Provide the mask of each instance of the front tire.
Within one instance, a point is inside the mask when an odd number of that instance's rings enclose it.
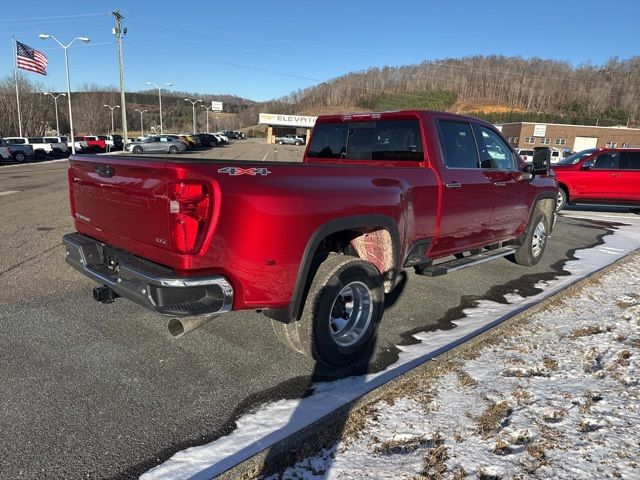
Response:
[[[283,145],[283,141],[279,141],[277,142],[279,145]]]
[[[27,158],[25,154],[22,152],[17,152],[13,154],[13,157],[16,162],[23,163],[26,159]]]
[[[139,154],[143,153],[143,148],[139,146],[135,146],[134,148],[133,146],[132,152],[135,154]]]
[[[272,321],[274,329],[280,340],[299,352],[310,356],[319,363],[333,367],[345,366],[353,363],[370,347],[375,339],[378,324],[384,312],[384,289],[380,274],[374,265],[355,257],[343,255],[332,255],[321,264],[312,282],[300,320],[287,323]]]
[[[538,211],[533,216],[524,241],[522,246],[517,249],[514,255],[515,262],[520,265],[527,266],[534,266],[540,261],[546,248],[549,227],[547,223],[546,217],[543,213]]]

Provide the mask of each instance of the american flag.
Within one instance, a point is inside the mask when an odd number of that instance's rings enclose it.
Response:
[[[20,68],[44,75],[46,75],[47,57],[42,53],[20,42],[16,41],[17,65]]]

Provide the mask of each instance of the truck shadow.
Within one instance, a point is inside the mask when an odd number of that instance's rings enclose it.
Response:
[[[310,413],[301,402],[295,410],[284,428],[300,429],[290,437],[270,447],[264,459],[260,470],[255,477],[265,479],[273,475],[282,473],[286,468],[307,457],[321,454],[324,458],[323,464],[326,468],[325,472],[314,471],[314,475],[324,475],[328,470],[332,462],[332,455],[322,454],[322,449],[329,449],[345,435],[357,428],[357,422],[350,421],[350,413],[354,405],[354,401],[342,406],[322,419],[308,425]],[[377,331],[376,336],[364,351],[357,363],[341,368],[331,368],[316,362],[312,373],[306,380],[306,391],[302,398],[313,395],[316,385],[321,382],[328,382],[350,377],[358,377],[377,370],[372,361],[376,355]],[[401,296],[407,284],[407,276],[405,272],[401,272],[392,291],[385,295],[385,309],[389,308],[395,304]],[[308,442],[309,435],[321,441]],[[275,478],[280,478],[278,474]]]

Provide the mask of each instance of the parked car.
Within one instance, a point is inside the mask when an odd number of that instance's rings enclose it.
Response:
[[[559,193],[557,203],[557,210],[561,210],[566,204],[598,204],[626,206],[636,210],[640,210],[640,148],[601,148],[581,151],[567,158],[552,167],[557,178],[559,186]]]
[[[78,141],[76,137],[75,146],[76,153],[86,153],[90,151],[89,148],[88,143],[85,141]],[[69,149],[70,152],[71,150],[72,143],[67,136],[62,136],[60,137],[59,137],[62,143],[66,143]]]
[[[56,157],[65,157],[69,155],[70,151],[69,147],[66,141],[62,141],[61,137],[43,137],[44,142],[51,145],[51,152],[50,154]]]
[[[531,163],[533,159],[533,155],[534,151],[533,149],[518,149],[517,152],[524,161],[528,163]],[[553,149],[549,149],[550,151],[550,163],[555,164],[562,160],[563,156],[561,151]]]
[[[126,145],[126,150],[130,152],[139,154],[142,153],[169,153],[174,154],[186,150],[184,143],[168,135],[154,135],[147,137],[142,141],[130,143]]]
[[[240,132],[228,130],[225,130],[227,131],[222,132],[227,138],[232,139],[241,139],[243,138],[243,134]]]
[[[120,135],[99,135],[97,139],[105,141],[106,146],[108,151],[121,150],[123,149],[123,137]]]
[[[105,141],[100,139],[96,136],[90,135],[83,136],[76,136],[75,139],[78,142],[86,142],[86,150],[93,152],[106,152],[107,148],[107,145]]]
[[[101,285],[94,290],[94,299],[109,303],[119,295],[170,318],[170,331],[177,335],[186,333],[218,314],[236,310],[259,310],[272,319],[273,328],[282,341],[319,362],[333,366],[350,364],[371,346],[385,307],[385,295],[390,293],[404,268],[414,268],[417,274],[436,277],[495,258],[511,255],[517,264],[532,266],[541,260],[556,216],[557,183],[544,164],[525,166],[491,123],[445,112],[402,111],[349,117],[341,115],[319,116],[302,163],[230,160],[170,159],[160,162],[142,157],[117,159],[117,182],[103,178],[113,174],[112,158],[95,155],[81,156],[70,161],[69,180],[71,212],[76,231],[64,236],[67,263]],[[122,201],[123,193],[136,201]],[[491,159],[484,168],[479,159]]]
[[[276,137],[275,142],[281,145],[285,144],[289,144],[298,146],[304,144],[304,139],[296,135],[292,134],[288,134],[280,137]]]
[[[9,147],[1,146],[0,147],[0,161],[8,161],[12,160],[12,153]]]
[[[219,142],[218,141],[214,135],[206,133],[200,133],[202,134],[197,134],[194,136],[200,139],[201,145],[211,147],[217,146]]]
[[[221,144],[225,145],[229,143],[229,138],[225,135],[222,133],[219,132],[214,134],[218,139]]]
[[[41,158],[47,156],[52,156],[56,153],[60,153],[58,148],[57,152],[54,152],[52,143],[45,141],[44,137],[6,137],[5,139],[9,145],[32,145],[34,154],[37,158]]]
[[[9,147],[12,157],[15,161],[19,162],[23,162],[30,158],[35,157],[35,152],[33,146],[27,143],[28,139],[21,137],[10,137],[14,139],[10,143],[7,138],[0,140],[0,146]]]

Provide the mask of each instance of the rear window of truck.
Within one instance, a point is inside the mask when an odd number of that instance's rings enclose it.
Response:
[[[318,158],[394,161],[394,160],[419,161],[424,160],[418,120],[410,120],[382,120],[367,122],[322,123],[315,126],[312,140],[307,157]]]

